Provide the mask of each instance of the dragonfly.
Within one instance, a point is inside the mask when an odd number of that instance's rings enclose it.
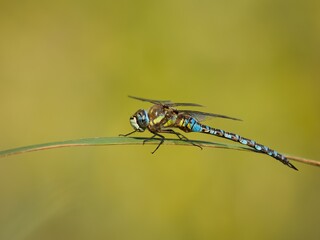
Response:
[[[193,142],[179,132],[175,131],[175,129],[179,129],[186,133],[193,132],[208,134],[223,138],[240,143],[254,149],[258,152],[266,154],[272,157],[291,168],[295,170],[299,170],[283,155],[268,147],[248,138],[245,138],[237,134],[229,132],[203,124],[202,121],[209,117],[224,118],[234,120],[241,120],[237,118],[231,117],[224,115],[191,110],[176,109],[176,107],[182,106],[183,107],[202,107],[202,105],[194,103],[176,103],[169,100],[155,100],[144,98],[129,96],[130,98],[154,104],[148,110],[140,109],[133,114],[130,118],[130,123],[134,130],[127,134],[120,136],[128,136],[136,132],[143,132],[147,130],[153,134],[153,136],[145,140],[144,143],[156,137],[160,138],[160,142],[152,153],[155,153],[164,142],[165,138],[162,134],[175,134],[179,139],[187,142],[202,149],[201,146]]]

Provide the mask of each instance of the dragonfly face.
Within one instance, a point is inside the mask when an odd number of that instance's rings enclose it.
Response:
[[[146,110],[140,109],[131,117],[130,118],[130,123],[134,130],[141,132],[145,131],[149,123],[149,119],[148,114]]]

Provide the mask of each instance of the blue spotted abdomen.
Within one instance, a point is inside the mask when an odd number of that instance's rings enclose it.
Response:
[[[179,119],[178,126],[180,129],[186,132],[202,132],[203,125],[198,122],[195,118],[191,117],[185,118]]]
[[[233,133],[227,132],[223,130],[214,128],[201,124],[195,119],[191,117],[187,118],[186,118],[180,122],[180,124],[179,128],[184,131],[187,132],[200,132],[220,137],[228,139],[248,146],[252,148],[253,148],[259,152],[264,153],[280,161],[284,164],[296,170],[298,169],[295,166],[291,164],[285,156],[270,148],[261,144],[257,143],[253,140],[245,138]]]

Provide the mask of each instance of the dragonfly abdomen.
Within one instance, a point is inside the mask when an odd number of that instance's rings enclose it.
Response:
[[[200,132],[220,137],[228,139],[248,146],[255,149],[255,150],[259,152],[264,153],[278,160],[284,164],[296,170],[297,170],[295,166],[291,164],[285,156],[270,148],[261,144],[257,143],[253,140],[242,137],[239,135],[233,133],[227,132],[221,129],[218,129],[210,127],[206,125],[201,124],[195,119],[191,117],[192,118],[186,119],[185,118],[184,123],[183,127],[188,129],[191,132]],[[185,131],[185,129],[181,128],[181,129]]]
[[[203,127],[203,125],[198,122],[195,118],[191,117],[178,117],[177,121],[176,122],[176,127],[178,127],[182,130],[186,132],[201,132]]]

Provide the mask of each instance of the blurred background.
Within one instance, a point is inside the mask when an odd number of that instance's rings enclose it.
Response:
[[[206,106],[203,111],[225,114],[243,119],[243,123],[215,118],[207,124],[240,134],[287,154],[320,160],[319,144],[320,96],[320,2],[309,0],[215,1],[0,1],[0,133],[0,150],[27,145],[80,138],[114,136],[132,131],[128,119],[138,108],[149,108],[149,104],[127,98],[128,94],[141,97],[200,103]],[[214,239],[319,239],[320,202],[320,169],[294,162],[298,173],[267,156],[237,151],[190,147],[162,146],[155,155],[149,154],[155,146],[108,146],[55,149],[2,158],[0,162],[0,239]],[[223,142],[229,142],[211,136],[190,133],[189,138]],[[147,132],[139,136],[151,136]]]

